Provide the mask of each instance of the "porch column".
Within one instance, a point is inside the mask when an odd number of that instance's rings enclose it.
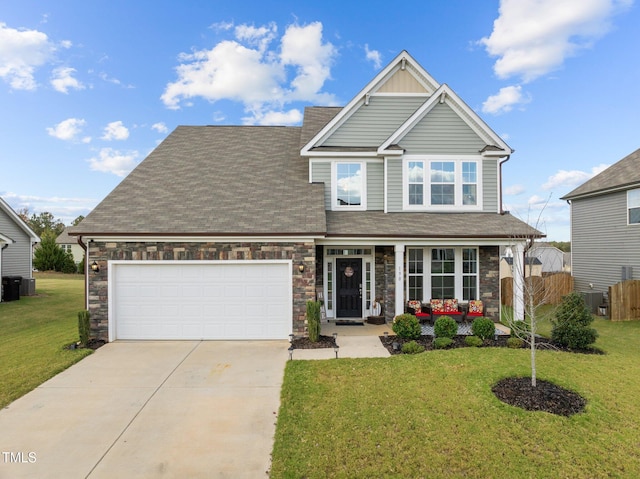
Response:
[[[513,319],[521,321],[525,320],[524,301],[524,277],[526,273],[524,261],[524,247],[523,243],[518,243],[513,246],[513,265],[512,269],[513,281]]]
[[[405,244],[394,244],[395,258],[395,314],[396,316],[404,313],[404,260]]]

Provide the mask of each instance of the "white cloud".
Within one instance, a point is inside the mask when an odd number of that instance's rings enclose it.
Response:
[[[242,103],[246,112],[251,114],[244,120],[257,122],[267,118],[275,118],[282,114],[283,105],[295,101],[307,101],[323,104],[335,104],[334,97],[321,91],[325,83],[330,77],[330,70],[337,51],[331,43],[322,41],[322,23],[316,22],[305,26],[291,25],[286,28],[279,45],[271,46],[277,38],[277,27],[274,23],[259,27],[244,25],[233,27],[234,39],[221,41],[211,49],[184,53],[179,56],[180,63],[176,68],[178,79],[167,85],[161,99],[168,108],[176,109],[189,104],[192,99],[201,98],[213,102],[225,99]],[[289,112],[281,118],[290,119],[294,113]],[[224,24],[224,31],[231,31],[229,24]],[[291,79],[291,69],[295,72]]]
[[[85,137],[79,140],[78,137],[82,131],[82,128],[86,123],[84,119],[70,118],[62,121],[53,127],[45,128],[49,135],[61,140],[70,141],[80,141],[84,143],[89,143],[91,139],[90,137]]]
[[[136,166],[137,162],[138,152],[120,153],[122,152],[109,148],[103,148],[98,152],[98,157],[90,158],[88,161],[92,170],[103,172],[111,173],[121,177],[125,176]]]
[[[168,131],[168,129],[165,123],[161,122],[159,122],[152,125],[151,128],[159,133],[167,133]]]
[[[19,30],[7,27],[5,23],[0,22],[0,77],[14,89],[19,90],[36,90],[36,82],[34,75],[36,69],[47,63],[54,55],[55,47],[45,33],[35,30]]]
[[[108,141],[115,140],[126,140],[129,136],[129,130],[124,126],[122,121],[115,121],[108,124],[104,129],[104,135],[100,138]]]
[[[271,125],[293,125],[302,123],[303,116],[300,110],[296,109],[293,109],[288,111],[271,111],[264,113],[256,113],[254,116],[243,118],[243,122],[246,124]]]
[[[486,113],[497,114],[508,112],[512,110],[515,105],[522,105],[530,102],[530,98],[523,96],[521,86],[516,86],[502,87],[496,95],[489,96],[482,106],[482,111]]]
[[[516,196],[521,194],[525,192],[526,190],[524,186],[519,184],[515,184],[517,185],[512,185],[504,189],[504,193],[505,195]]]
[[[567,58],[576,54],[579,50],[590,47],[593,42],[608,32],[610,28],[612,16],[632,5],[633,0],[501,0],[498,18],[494,21],[493,30],[490,36],[481,39],[478,43],[483,44],[490,55],[498,58],[494,66],[494,71],[499,78],[520,77],[524,82],[528,82],[559,68]]]
[[[382,64],[382,60],[380,52],[376,50],[369,50],[369,45],[365,43],[365,49],[366,59],[374,64],[374,67],[376,70],[381,68]]]
[[[72,88],[78,90],[86,88],[82,83],[75,78],[73,78],[73,74],[77,71],[73,68],[67,67],[60,67],[53,70],[51,84],[56,91],[67,94],[69,89]]]
[[[593,167],[590,172],[587,172],[579,170],[560,170],[556,173],[548,178],[547,182],[542,185],[543,190],[549,190],[560,188],[565,189],[578,186],[608,168],[611,165],[605,164],[600,164],[600,165]]]

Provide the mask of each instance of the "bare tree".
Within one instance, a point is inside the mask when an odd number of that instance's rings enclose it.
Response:
[[[528,254],[537,240],[541,238],[539,228],[544,210],[549,202],[550,197],[543,206],[531,231],[526,234],[513,236],[511,246],[513,257],[512,269],[514,297],[511,314],[507,313],[505,319],[513,334],[525,342],[530,347],[531,365],[531,384],[535,388],[537,375],[536,360],[536,346],[537,324],[540,308],[547,303],[549,293],[545,290],[543,278],[535,274],[535,268],[537,264],[537,258]]]

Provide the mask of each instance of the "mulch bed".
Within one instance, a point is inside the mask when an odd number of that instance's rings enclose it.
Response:
[[[106,344],[106,341],[97,339],[90,339],[87,344],[87,345],[83,347],[83,346],[78,343],[72,343],[67,346],[66,349],[89,349],[96,350],[105,344]]]
[[[320,335],[318,342],[312,342],[306,337],[295,338],[292,343],[294,349],[308,349],[329,348],[333,348],[335,344],[334,338],[332,336],[328,336]]]

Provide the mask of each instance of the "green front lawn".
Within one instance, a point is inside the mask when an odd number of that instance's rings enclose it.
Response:
[[[606,351],[607,355],[586,355],[547,351],[538,351],[538,378],[548,380],[582,394],[588,401],[586,412],[569,418],[538,412],[530,412],[504,404],[493,396],[490,386],[506,376],[530,376],[530,355],[528,350],[466,348],[372,359],[344,359],[321,361],[291,361],[287,364],[275,440],[271,478],[458,478],[555,478],[640,477],[640,322],[612,323],[598,318],[593,324],[601,334],[595,345]],[[548,325],[541,324],[540,331],[550,331]]]
[[[80,275],[42,274],[36,276],[36,296],[22,297],[18,301],[0,302],[0,408],[4,407],[14,400],[35,388],[45,381],[89,354],[90,350],[69,350],[64,347],[78,340],[77,313],[84,308],[84,278]]]

